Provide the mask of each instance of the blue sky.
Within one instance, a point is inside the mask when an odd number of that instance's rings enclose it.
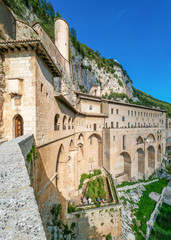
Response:
[[[92,0],[82,1],[74,0],[70,1],[66,0],[50,0],[56,10],[58,9],[63,18],[67,20],[70,26],[76,30],[78,40],[95,50],[98,50],[103,57],[116,59],[120,63],[121,63],[133,82],[133,86],[149,94],[158,99],[169,102],[171,103],[171,0],[98,0]]]

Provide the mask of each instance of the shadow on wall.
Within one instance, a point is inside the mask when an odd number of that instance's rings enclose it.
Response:
[[[54,174],[51,179],[47,176],[46,170],[44,164],[45,164],[42,160],[41,154],[45,154],[42,151],[37,149],[36,152],[36,159],[34,160],[33,167],[33,179],[32,183],[35,193],[36,198],[43,223],[46,230],[46,234],[48,239],[50,238],[50,233],[48,230],[48,223],[51,219],[52,217],[50,212],[54,205],[54,204],[58,204],[60,202],[62,206],[61,217],[60,215],[61,220],[65,223],[67,208],[67,202],[65,198],[63,196],[58,190],[56,185],[57,183],[57,176]]]

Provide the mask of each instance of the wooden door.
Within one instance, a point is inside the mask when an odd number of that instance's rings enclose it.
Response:
[[[21,116],[19,115],[18,115],[15,120],[15,137],[18,137],[23,135],[23,121]]]

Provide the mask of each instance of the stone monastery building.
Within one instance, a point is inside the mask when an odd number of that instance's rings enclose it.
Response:
[[[80,92],[75,92],[75,101],[74,105],[71,103],[69,95],[65,95],[62,90],[62,82],[65,78],[70,76],[69,61],[69,27],[67,22],[61,18],[55,19],[55,42],[54,44],[38,21],[32,27],[21,21],[15,19],[3,3],[0,0],[0,16],[1,38],[4,37],[0,42],[0,104],[1,108],[0,123],[0,132],[2,141],[10,140],[25,134],[34,134],[35,143],[39,156],[34,165],[34,189],[40,206],[44,206],[48,200],[54,196],[56,190],[58,190],[59,198],[69,200],[77,194],[80,180],[81,174],[89,172],[93,170],[102,168],[111,173],[115,181],[134,180],[148,177],[160,166],[166,146],[166,112],[163,110],[134,105],[122,102],[102,99],[99,85],[93,85],[90,90],[88,95]]]

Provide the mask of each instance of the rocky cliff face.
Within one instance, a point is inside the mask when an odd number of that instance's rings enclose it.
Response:
[[[70,43],[70,69],[72,81],[72,83],[75,87],[76,90],[79,90],[87,92],[93,84],[100,84],[102,89],[102,95],[108,94],[112,91],[118,93],[123,93],[127,94],[129,98],[133,97],[133,93],[132,84],[130,80],[127,75],[125,75],[123,71],[120,67],[116,66],[113,67],[114,73],[110,72],[109,71],[104,68],[106,67],[99,68],[95,60],[90,60],[89,58],[85,57],[84,58],[78,53],[74,47]]]

